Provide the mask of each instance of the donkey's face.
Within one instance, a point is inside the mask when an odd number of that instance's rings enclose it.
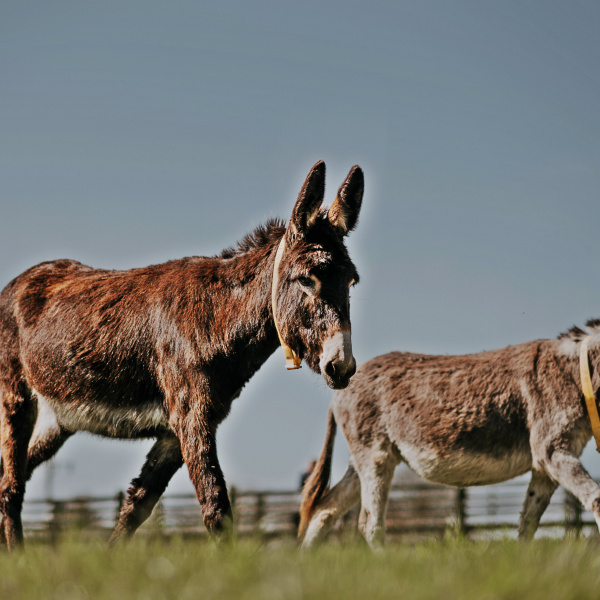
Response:
[[[329,387],[336,389],[345,388],[356,369],[356,363],[352,353],[349,302],[349,288],[358,282],[358,275],[342,239],[356,226],[361,205],[364,186],[363,173],[358,166],[353,167],[338,192],[336,199],[328,211],[321,210],[325,184],[325,164],[319,161],[311,170],[301,190],[285,235],[285,247],[279,268],[279,283],[277,287],[276,315],[282,338],[286,344],[316,372],[321,373]]]

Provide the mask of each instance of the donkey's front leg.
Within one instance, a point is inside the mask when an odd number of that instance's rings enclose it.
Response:
[[[176,437],[170,435],[165,437],[158,439],[149,452],[139,477],[133,480],[128,491],[128,496],[121,509],[118,523],[109,541],[111,545],[125,538],[130,537],[149,516],[168,485],[171,479],[183,463],[179,443]]]
[[[592,512],[595,520],[600,530],[600,486],[594,481],[576,456],[567,451],[560,449],[554,449],[550,444],[540,462],[540,463],[551,478],[559,483],[579,499],[583,506]]]
[[[180,429],[180,440],[183,459],[187,467],[201,507],[204,523],[209,532],[220,537],[224,534],[228,537],[232,534],[233,522],[231,507],[227,492],[225,480],[218,461],[216,447],[216,426],[209,426],[207,420],[196,414],[188,414],[184,420]]]

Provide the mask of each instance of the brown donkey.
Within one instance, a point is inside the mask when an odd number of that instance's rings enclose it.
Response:
[[[52,456],[73,433],[79,430],[121,439],[157,438],[138,477],[133,480],[111,541],[131,535],[148,516],[175,472],[185,463],[197,493],[206,526],[213,534],[229,528],[231,508],[216,451],[215,432],[246,383],[281,343],[297,367],[301,358],[333,388],[345,388],[356,369],[350,339],[349,286],[359,278],[342,239],[357,223],[363,195],[363,173],[358,166],[353,167],[328,211],[320,208],[324,196],[325,166],[321,161],[312,168],[303,185],[288,225],[273,220],[255,230],[236,246],[213,258],[192,257],[128,271],[96,270],[69,259],[38,264],[10,282],[0,295],[0,402],[2,465],[0,500],[4,534],[9,549],[22,541],[21,510],[26,482],[35,467]]]
[[[532,537],[557,485],[561,484],[578,498],[600,524],[600,488],[581,465],[579,458],[592,433],[583,397],[579,372],[579,351],[586,333],[577,327],[557,339],[534,341],[493,351],[461,356],[433,356],[394,352],[377,357],[361,365],[348,389],[334,394],[329,414],[325,445],[313,473],[304,486],[300,530],[305,548],[321,539],[338,518],[360,501],[359,528],[371,547],[383,544],[385,515],[394,468],[402,461],[423,478],[437,483],[461,487],[498,483],[531,471],[532,475],[519,525],[519,537],[526,540]],[[331,489],[327,489],[336,423],[341,427],[349,445],[351,463],[343,478]],[[600,320],[589,321],[589,359],[594,390],[600,388]]]

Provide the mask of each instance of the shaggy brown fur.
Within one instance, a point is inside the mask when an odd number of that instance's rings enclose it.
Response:
[[[540,340],[493,351],[461,356],[434,356],[395,352],[377,357],[360,366],[350,386],[333,396],[324,450],[313,474],[305,484],[301,513],[300,535],[304,535],[306,547],[320,539],[336,519],[361,499],[360,527],[371,546],[383,543],[385,513],[390,484],[396,464],[403,461],[421,476],[433,482],[462,487],[497,483],[532,470],[532,477],[520,522],[520,538],[532,537],[557,485],[561,484],[578,497],[600,524],[600,489],[577,460],[592,435],[579,380],[578,354],[581,341],[589,334],[577,327],[555,340]],[[351,464],[344,478],[329,491],[326,486],[336,421],[347,439],[351,455]],[[587,323],[591,335],[589,356],[595,390],[600,386],[600,323],[596,320]]]
[[[288,228],[274,220],[245,238],[238,246],[212,258],[191,257],[129,271],[96,270],[69,259],[38,264],[9,283],[0,295],[0,419],[3,474],[0,483],[0,511],[3,516],[3,531],[9,548],[22,541],[21,510],[25,484],[34,467],[53,455],[73,432],[81,430],[115,438],[158,438],[138,478],[133,481],[112,540],[131,534],[148,515],[177,469],[185,462],[200,502],[207,529],[216,533],[226,528],[231,518],[228,494],[216,453],[215,432],[245,384],[278,347],[274,311],[286,343],[334,388],[345,387],[356,369],[349,342],[349,283],[359,279],[342,239],[356,224],[363,195],[363,175],[359,167],[352,168],[328,213],[319,209],[324,196],[325,166],[321,161],[309,173],[294,207]],[[270,303],[275,253],[283,236],[286,244],[280,267],[275,307]]]

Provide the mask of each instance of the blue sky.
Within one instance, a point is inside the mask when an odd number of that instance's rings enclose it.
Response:
[[[353,343],[358,362],[392,349],[436,353],[473,352],[555,335],[600,313],[596,230],[600,215],[600,69],[600,5],[594,1],[416,2],[373,0],[369,2],[134,2],[0,2],[0,285],[41,260],[69,257],[97,267],[125,269],[189,255],[213,255],[271,216],[288,217],[305,174],[318,159],[327,161],[328,202],[352,164],[359,163],[365,171],[366,189],[361,223],[347,242],[362,278],[352,295]],[[228,483],[245,487],[294,487],[306,462],[320,451],[330,391],[309,369],[286,373],[278,352],[245,389],[219,433],[219,453]],[[53,494],[115,493],[137,475],[150,443],[111,442],[82,434],[69,441],[55,461]],[[45,494],[47,474],[42,468],[29,488],[30,496]],[[334,477],[344,470],[346,450],[339,434]],[[176,477],[169,491],[192,490],[184,469]]]

